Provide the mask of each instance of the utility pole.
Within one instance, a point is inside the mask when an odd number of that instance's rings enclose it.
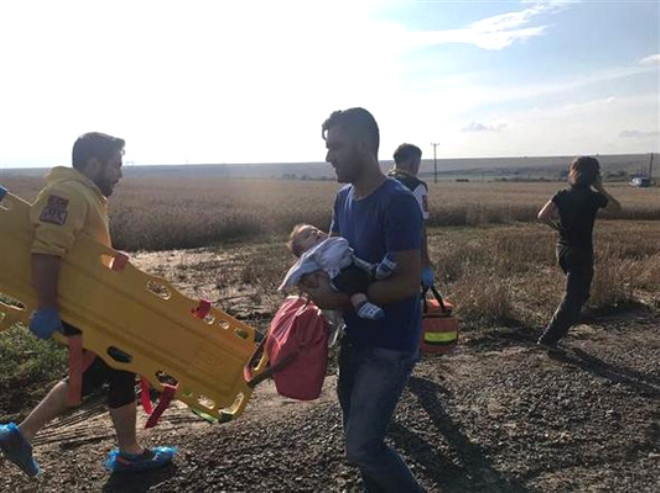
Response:
[[[649,170],[648,174],[649,180],[651,180],[652,182],[653,176],[653,167],[654,153],[651,153],[649,165]]]
[[[434,183],[438,184],[437,183],[437,158],[436,149],[439,144],[440,146],[440,143],[430,143],[433,147],[434,165]]]

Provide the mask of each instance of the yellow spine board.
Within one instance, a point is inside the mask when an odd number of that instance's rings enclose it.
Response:
[[[213,307],[203,320],[193,316],[198,303],[181,294],[166,280],[146,274],[129,263],[120,269],[112,270],[113,260],[123,254],[81,236],[62,263],[59,284],[59,303],[62,320],[82,330],[85,349],[93,351],[113,368],[135,372],[146,377],[155,388],[162,389],[158,375],[168,375],[179,381],[175,397],[193,409],[226,421],[228,414],[235,418],[242,413],[253,391],[246,383],[243,372],[256,348],[253,328]],[[7,295],[22,304],[22,309],[0,302],[0,332],[17,322],[26,324],[36,303],[36,295],[31,284],[31,247],[34,232],[29,220],[29,203],[9,193],[0,201],[0,294]],[[267,362],[264,356],[254,370],[261,373]],[[58,333],[55,338],[66,345],[67,338]],[[130,362],[124,362],[126,358],[112,358],[117,354],[130,356]]]

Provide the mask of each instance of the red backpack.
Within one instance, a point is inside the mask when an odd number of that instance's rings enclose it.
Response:
[[[302,297],[290,297],[285,300],[276,313],[271,323],[266,336],[261,344],[270,361],[270,368],[253,377],[251,364],[245,367],[246,378],[251,387],[271,376],[274,380],[278,393],[286,397],[301,400],[312,400],[318,398],[321,392],[327,368],[328,352],[329,323],[321,311],[312,301]],[[257,350],[255,356],[262,352]]]

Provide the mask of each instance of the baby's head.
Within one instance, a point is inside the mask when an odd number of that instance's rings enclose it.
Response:
[[[296,257],[300,257],[304,252],[324,241],[328,237],[326,233],[311,225],[307,224],[297,224],[293,229],[290,235],[287,245],[289,249]]]

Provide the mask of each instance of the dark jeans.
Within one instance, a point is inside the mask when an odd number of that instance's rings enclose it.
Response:
[[[563,298],[541,338],[540,342],[547,344],[554,344],[567,334],[569,329],[578,322],[581,309],[588,299],[594,272],[593,265],[593,250],[566,246],[557,246],[557,256],[559,264],[566,275],[566,291]]]
[[[339,359],[338,397],[342,410],[345,441],[345,451],[348,462],[358,466],[367,492],[387,491],[396,492],[416,492],[423,491],[401,457],[384,443],[386,432],[400,397],[405,387],[417,359],[418,354],[381,348],[357,348],[350,344],[345,338],[342,343]]]

